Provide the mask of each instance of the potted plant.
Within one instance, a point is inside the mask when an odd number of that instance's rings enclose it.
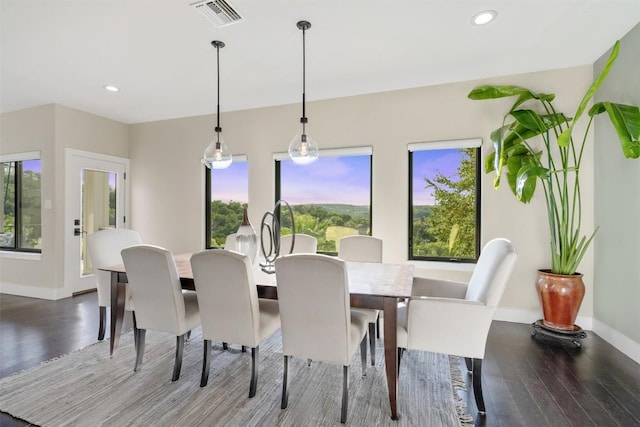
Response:
[[[584,293],[582,276],[577,269],[597,230],[584,235],[581,230],[582,204],[580,186],[581,163],[588,133],[593,123],[594,116],[605,112],[616,131],[624,156],[633,159],[640,157],[640,108],[636,105],[626,105],[610,102],[597,102],[584,114],[592,98],[606,78],[617,57],[620,45],[617,40],[604,67],[585,94],[572,119],[556,109],[553,104],[555,94],[539,93],[517,86],[482,85],[475,88],[467,96],[474,101],[516,96],[516,101],[504,116],[500,127],[491,133],[494,150],[486,159],[485,169],[487,173],[495,172],[494,187],[499,189],[503,172],[511,189],[518,200],[524,203],[530,202],[539,182],[545,197],[550,235],[551,269],[538,271],[538,289],[544,314],[544,326],[565,332],[574,330],[574,324]],[[589,121],[583,134],[576,135],[574,131],[575,125],[582,118]]]

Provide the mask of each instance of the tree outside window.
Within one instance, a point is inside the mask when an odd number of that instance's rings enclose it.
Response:
[[[1,214],[2,229],[0,231],[0,249],[22,251],[40,252],[42,245],[41,196],[41,161],[39,159],[1,162],[2,172],[0,183],[2,187],[2,202],[3,208]]]
[[[479,254],[480,206],[480,140],[462,140],[439,143],[410,144],[409,149],[410,178],[409,259],[467,262],[475,262]]]
[[[234,156],[232,164],[226,169],[206,169],[205,201],[206,243],[206,248],[222,248],[228,235],[236,232],[243,220],[243,211],[248,205],[248,164],[246,156]]]

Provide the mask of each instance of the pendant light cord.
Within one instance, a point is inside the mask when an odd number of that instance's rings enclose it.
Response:
[[[217,134],[217,142],[219,142],[219,135],[222,130],[220,126],[220,64],[219,55],[220,45],[216,43],[217,61],[217,125],[215,131]]]
[[[303,39],[303,83],[302,106],[302,116],[300,120],[302,124],[302,134],[305,135],[306,133],[306,125],[307,121],[306,112],[306,36],[305,38],[306,31],[311,25],[307,22],[303,23],[299,23],[299,28],[302,29]]]

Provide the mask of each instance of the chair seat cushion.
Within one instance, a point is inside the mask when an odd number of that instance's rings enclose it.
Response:
[[[351,308],[351,313],[356,312],[361,314],[359,315],[363,315],[367,318],[367,323],[376,323],[377,319],[379,315],[379,310],[375,309],[359,308]]]

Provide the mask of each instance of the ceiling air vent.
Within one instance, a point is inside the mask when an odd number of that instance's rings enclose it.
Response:
[[[204,15],[218,27],[221,27],[242,21],[244,19],[226,0],[206,0],[190,3],[190,5]]]

